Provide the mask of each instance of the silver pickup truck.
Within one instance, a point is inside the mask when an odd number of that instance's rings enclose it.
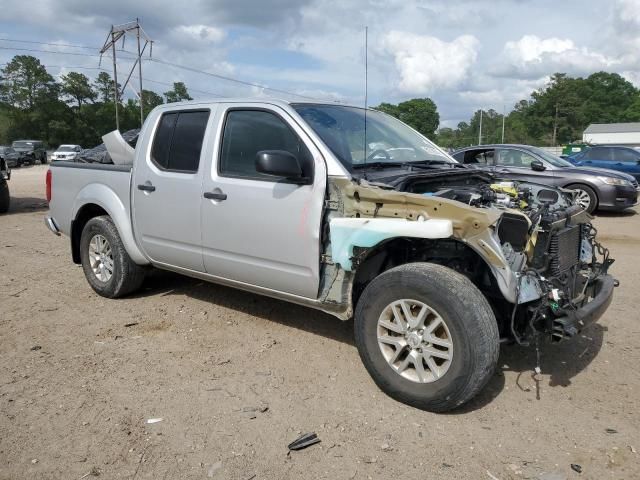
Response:
[[[413,129],[383,113],[343,105],[246,100],[222,100],[215,102],[171,104],[158,107],[149,114],[133,149],[115,132],[103,137],[114,164],[53,162],[46,177],[50,211],[45,220],[50,230],[70,236],[73,262],[81,264],[88,282],[99,295],[115,299],[138,290],[149,267],[156,267],[320,309],[343,320],[354,319],[355,341],[364,365],[378,386],[392,397],[423,409],[442,412],[458,407],[476,395],[493,375],[502,341],[533,344],[544,338],[558,341],[575,335],[581,328],[599,318],[611,302],[616,281],[606,272],[613,261],[597,239],[588,214],[573,203],[572,193],[534,184],[501,181],[482,171],[466,168]]]

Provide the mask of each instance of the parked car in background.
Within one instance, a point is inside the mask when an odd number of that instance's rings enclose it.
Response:
[[[636,205],[638,196],[638,181],[630,175],[617,171],[598,168],[578,167],[566,160],[550,154],[542,149],[536,147],[524,145],[494,144],[470,147],[454,152],[453,157],[463,164],[488,171],[501,178],[526,181],[575,190],[577,203],[590,213],[597,209],[622,210]]]
[[[52,154],[51,159],[52,161],[69,160],[67,161],[74,160],[77,156],[80,151],[81,153],[82,148],[80,145],[68,144],[64,144],[59,146],[57,150]]]
[[[10,204],[10,197],[8,183],[9,178],[10,180],[11,171],[9,166],[4,158],[0,158],[0,214],[5,213],[8,211]]]
[[[20,161],[21,155],[17,152],[10,146],[0,146],[0,159],[3,159],[6,163],[7,167],[20,167]]]
[[[32,165],[37,161],[39,161],[43,164],[47,163],[47,155],[44,143],[42,141],[34,140],[18,140],[13,142],[12,141],[12,146],[21,156],[21,164],[28,163]]]
[[[577,166],[605,168],[623,172],[634,176],[636,180],[640,180],[640,152],[634,148],[623,146],[593,146],[580,152],[568,156],[567,160]]]

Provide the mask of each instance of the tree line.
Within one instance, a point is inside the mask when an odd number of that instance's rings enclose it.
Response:
[[[22,138],[43,140],[51,148],[63,143],[73,143],[91,147],[101,142],[100,137],[115,128],[114,80],[107,72],[101,71],[93,81],[82,73],[70,71],[56,80],[35,56],[17,55],[0,72],[0,145]],[[508,143],[521,143],[539,145],[557,145],[581,139],[583,130],[591,123],[640,122],[640,91],[631,83],[616,73],[598,72],[584,78],[555,73],[545,86],[531,93],[530,97],[519,101],[504,118],[504,141]],[[416,98],[395,104],[383,103],[374,108],[397,117],[443,147],[455,148],[478,143],[482,116],[482,143],[501,143],[503,136],[503,114],[493,109],[475,111],[469,120],[458,123],[456,128],[440,127],[440,116],[436,105],[430,98]],[[184,82],[174,82],[172,88],[161,95],[151,90],[143,90],[140,98],[121,100],[119,107],[120,130],[125,131],[140,126],[140,100],[145,116],[157,105],[192,99]]]
[[[483,143],[502,143],[504,117],[504,142],[528,144],[543,146],[554,146],[582,140],[582,133],[590,123],[640,122],[640,90],[617,73],[597,72],[585,78],[575,78],[562,73],[555,73],[545,86],[531,93],[530,98],[519,101],[506,116],[493,109],[475,111],[468,122],[459,122],[456,128],[439,128],[439,115],[435,104],[429,99],[415,99],[395,105],[383,103],[377,109],[393,115],[409,124],[428,137],[436,141],[441,147],[454,148]],[[482,138],[479,140],[481,111],[482,115]]]
[[[101,71],[93,81],[82,73],[72,71],[55,79],[35,56],[17,55],[0,72],[0,144],[5,144],[17,139],[35,139],[44,141],[49,147],[55,147],[63,143],[75,144],[91,147],[101,143],[101,136],[115,129],[114,81],[108,72]],[[172,89],[160,95],[152,90],[142,90],[141,99],[127,99],[119,103],[119,123],[122,131],[140,127],[140,100],[145,117],[156,105],[192,99],[184,82],[175,82]]]

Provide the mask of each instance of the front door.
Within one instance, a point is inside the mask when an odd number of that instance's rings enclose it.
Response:
[[[222,105],[216,121],[219,133],[212,167],[204,179],[204,201],[202,211],[202,237],[204,262],[207,273],[220,277],[309,298],[317,298],[319,284],[321,220],[326,186],[326,167],[323,158],[305,133],[288,113],[278,107],[261,106],[236,108],[232,104]],[[305,176],[314,178],[311,185],[299,185],[282,178],[259,173],[256,169],[256,153],[263,150],[286,150],[298,158]]]
[[[515,148],[501,148],[496,152],[494,173],[499,178],[514,180],[526,181],[548,185],[553,185],[553,172],[550,170],[539,171],[533,170],[531,166],[533,161],[542,161],[527,152]]]
[[[147,148],[144,159],[138,159],[134,170],[132,207],[135,232],[141,248],[152,261],[162,264],[181,267],[200,272],[204,271],[201,242],[200,212],[202,200],[202,181],[205,161],[203,144],[211,111],[201,109],[164,112],[157,123],[151,144],[138,147]]]

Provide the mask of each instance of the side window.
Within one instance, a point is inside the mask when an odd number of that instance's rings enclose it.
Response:
[[[300,162],[304,176],[311,177],[313,172],[313,161],[310,153],[302,141],[297,135],[283,120],[273,113],[259,110],[230,110],[227,115],[224,128],[219,163],[219,174],[225,176],[275,181],[274,177],[256,171],[256,156],[259,151],[266,150],[282,150],[290,152],[297,157]]]
[[[583,158],[586,160],[592,160],[609,161],[610,159],[609,150],[611,149],[600,147],[593,147],[587,151]]]
[[[492,150],[476,151],[478,150],[472,150],[467,152],[464,156],[464,164],[489,166],[493,165],[494,157],[494,151]]]
[[[500,166],[511,167],[520,167],[529,168],[532,162],[536,160],[534,157],[527,153],[518,150],[508,149],[503,149],[505,150],[500,150],[498,156],[496,164]]]
[[[151,159],[160,169],[188,173],[194,173],[198,170],[202,145],[209,115],[209,111],[184,111],[180,112],[169,112],[162,115],[156,131],[151,153]]]
[[[618,162],[636,162],[638,159],[638,155],[631,150],[622,148],[620,149],[614,149],[614,160]]]

